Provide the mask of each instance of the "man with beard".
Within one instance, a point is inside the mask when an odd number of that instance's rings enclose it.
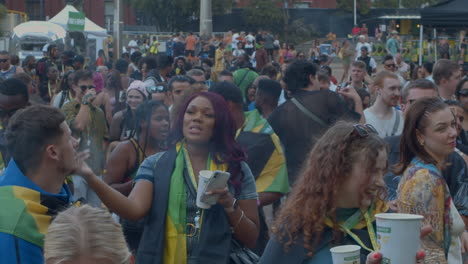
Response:
[[[374,105],[364,111],[366,122],[374,126],[378,132],[380,137],[384,138],[386,137],[400,135],[402,132],[404,124],[402,114],[400,110],[395,109],[399,102],[401,93],[401,84],[397,75],[393,72],[383,71],[376,75],[374,82],[374,90],[376,91],[377,97]]]
[[[87,153],[77,153],[75,149],[78,145],[79,141],[72,137],[70,129],[65,121],[65,116],[57,109],[42,105],[34,105],[18,112],[12,117],[6,132],[7,145],[12,158],[0,180],[0,245],[0,254],[2,263],[43,263],[43,249],[44,237],[53,217],[59,212],[70,205],[72,195],[64,179],[71,173],[79,173],[77,169],[83,165],[83,159],[87,157]]]

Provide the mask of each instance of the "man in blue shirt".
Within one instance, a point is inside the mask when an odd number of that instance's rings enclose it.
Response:
[[[87,154],[77,153],[75,149],[79,142],[72,137],[70,129],[65,121],[65,117],[58,109],[41,105],[35,105],[19,111],[12,117],[6,131],[6,140],[11,159],[4,173],[0,178],[0,258],[2,263],[32,263],[39,264],[43,263],[43,240],[53,216],[71,204],[72,195],[65,181],[66,176],[76,171]]]

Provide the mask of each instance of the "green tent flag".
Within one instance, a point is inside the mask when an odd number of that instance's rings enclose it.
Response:
[[[85,14],[80,12],[69,12],[69,17],[67,27],[68,25],[68,31],[83,31],[85,27]]]

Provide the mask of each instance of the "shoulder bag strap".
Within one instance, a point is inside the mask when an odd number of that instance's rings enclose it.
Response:
[[[314,114],[301,104],[297,99],[293,97],[291,100],[296,106],[302,112],[310,118],[316,122],[323,126],[327,126],[327,124],[321,119]]]
[[[398,112],[399,111],[394,110],[394,114],[396,115],[395,121],[392,131],[391,136],[394,136],[396,133],[398,129],[400,121],[400,116]]]
[[[241,81],[240,81],[238,86],[240,86],[243,82],[249,73],[251,71],[247,68],[245,73],[242,78]]]

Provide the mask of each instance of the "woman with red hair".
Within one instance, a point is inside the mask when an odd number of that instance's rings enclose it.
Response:
[[[190,97],[182,107],[170,136],[173,146],[167,151],[148,157],[141,165],[137,174],[134,187],[127,198],[101,181],[83,164],[81,169],[90,187],[94,189],[106,206],[122,218],[134,221],[146,217],[144,232],[138,248],[137,263],[147,264],[162,263],[228,263],[230,255],[232,237],[247,247],[253,248],[258,237],[259,229],[256,188],[253,175],[245,162],[247,156],[235,139],[237,128],[223,98],[217,94],[206,92],[201,92]],[[219,170],[229,172],[230,176],[227,188],[214,190],[206,195],[219,195],[217,204],[208,209],[198,209],[195,202],[199,171],[206,170]]]

